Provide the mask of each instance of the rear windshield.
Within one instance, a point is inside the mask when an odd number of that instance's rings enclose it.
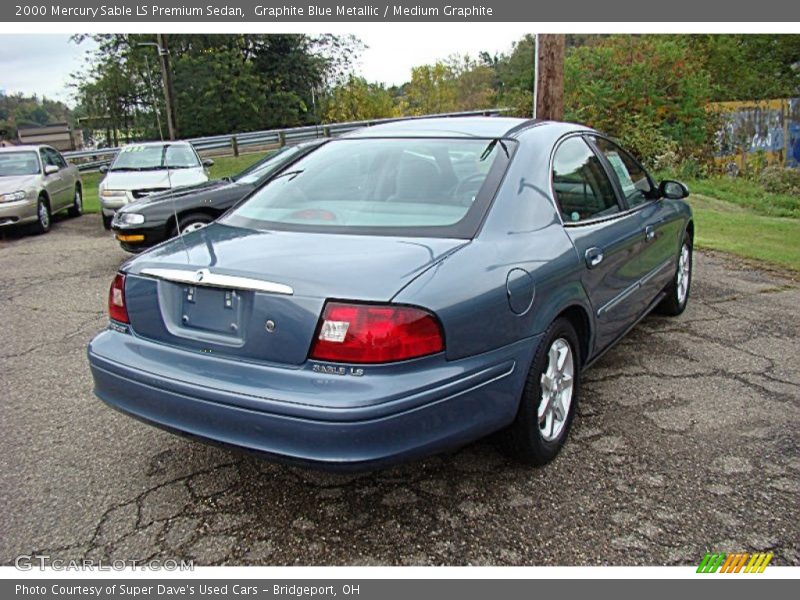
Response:
[[[313,232],[450,237],[470,238],[474,236],[498,186],[515,146],[514,141],[468,138],[372,138],[368,139],[340,139],[329,142],[294,162],[237,208],[223,218],[222,222],[241,227]]]
[[[130,170],[158,170],[168,168],[173,169],[201,167],[197,156],[192,148],[184,144],[167,146],[153,145],[138,145],[134,144],[121,148],[110,169],[111,171]]]
[[[38,157],[36,152],[28,151],[23,151],[19,152],[6,152],[0,153],[0,177],[31,175],[39,173],[40,169]]]

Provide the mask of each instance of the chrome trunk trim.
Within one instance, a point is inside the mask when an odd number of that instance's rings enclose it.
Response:
[[[189,270],[164,268],[146,268],[141,270],[141,275],[178,283],[190,284],[194,286],[200,286],[262,292],[287,295],[293,295],[294,291],[292,287],[284,284],[246,277],[228,275],[212,272],[208,269]]]

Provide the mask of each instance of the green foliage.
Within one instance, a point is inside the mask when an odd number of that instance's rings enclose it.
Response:
[[[364,78],[351,75],[346,82],[332,88],[322,101],[322,117],[325,122],[337,122],[383,118],[399,116],[400,112],[390,91],[380,84],[367,82]]]
[[[663,132],[658,122],[648,119],[644,114],[632,114],[629,119],[622,120],[619,127],[618,137],[622,145],[633,153],[646,167],[658,170],[676,168],[679,162],[678,151],[678,144]]]
[[[408,105],[407,114],[419,115],[490,108],[494,101],[494,93],[492,87],[494,76],[493,69],[466,56],[453,55],[445,62],[440,61],[432,65],[424,65],[413,68],[411,82],[405,86],[405,99]]]
[[[74,123],[73,115],[69,108],[61,102],[34,95],[28,96],[19,93],[10,95],[0,94],[0,130],[5,130],[5,139],[16,139],[18,126],[31,125],[45,125],[50,123],[63,122]]]
[[[769,193],[790,195],[798,198],[798,208],[800,208],[800,170],[796,169],[789,169],[776,165],[765,167],[760,175],[759,181],[763,188]]]
[[[242,131],[309,124],[317,121],[312,109],[314,95],[324,88],[344,81],[363,44],[352,36],[285,34],[255,34],[197,35],[168,35],[178,118],[179,137],[210,135]],[[158,138],[157,115],[165,124],[163,90],[154,35],[124,34],[106,34],[93,36],[100,46],[89,58],[87,70],[72,76],[80,114],[89,117],[90,128],[106,131],[107,142],[113,144],[134,139]],[[86,36],[75,36],[74,40],[78,43]]]
[[[449,66],[441,62],[437,62],[433,65],[424,65],[413,68],[411,80],[406,89],[406,98],[408,102],[410,115],[419,115],[448,112],[456,110],[457,96],[455,74]]]
[[[662,137],[675,141],[684,154],[690,154],[693,148],[706,143],[709,138],[709,116],[706,109],[711,93],[710,79],[701,62],[680,38],[669,36],[626,36],[607,37],[592,45],[575,48],[569,51],[565,63],[565,113],[568,120],[584,123],[624,140],[626,136],[631,137],[637,124],[645,124],[651,130],[656,129]]]
[[[242,60],[240,53],[227,49],[209,49],[199,56],[187,53],[177,58],[173,63],[177,113],[180,118],[178,124],[181,136],[192,137],[207,135],[210,129],[220,133],[245,131],[259,123],[271,120],[272,115],[267,113],[265,86],[257,74],[252,62]],[[298,98],[284,112],[290,113],[293,104],[300,103]]]
[[[773,35],[727,34],[723,35],[689,35],[686,40],[693,52],[700,60],[711,77],[713,101],[720,101],[770,99],[796,96],[800,91],[800,70],[795,67],[800,61],[800,35]]]

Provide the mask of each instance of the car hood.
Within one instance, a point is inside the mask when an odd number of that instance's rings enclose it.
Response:
[[[25,189],[37,185],[40,175],[23,175],[21,176],[14,176],[0,177],[0,193],[11,193]]]
[[[387,301],[421,273],[448,255],[469,243],[465,239],[394,237],[287,232],[261,232],[215,223],[201,230],[184,235],[130,260],[123,268],[127,273],[138,274],[149,268],[170,268],[191,270],[208,269],[212,272],[264,280],[291,286],[297,296],[375,301]]]
[[[219,179],[199,183],[192,185],[182,186],[178,188],[167,191],[155,193],[135,201],[122,208],[121,211],[135,211],[138,209],[161,204],[169,203],[186,197],[222,189],[236,184],[228,180]]]
[[[132,190],[156,188],[173,188],[183,186],[187,186],[204,182],[208,179],[202,168],[193,168],[191,169],[182,169],[142,171],[109,171],[101,184],[104,189],[121,190]]]

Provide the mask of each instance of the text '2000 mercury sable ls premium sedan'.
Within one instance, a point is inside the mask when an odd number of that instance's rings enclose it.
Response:
[[[672,180],[656,185],[633,157],[600,133],[579,125],[500,118],[454,118],[407,121],[377,126],[323,144],[284,167],[282,172],[214,224],[171,240],[126,262],[114,279],[109,294],[110,327],[93,339],[88,350],[97,395],[109,405],[143,420],[185,434],[262,453],[277,458],[338,467],[394,462],[453,448],[496,431],[520,460],[540,465],[554,458],[567,436],[579,396],[581,371],[654,308],[675,316],[686,308],[691,277],[693,224],[685,186]]]

